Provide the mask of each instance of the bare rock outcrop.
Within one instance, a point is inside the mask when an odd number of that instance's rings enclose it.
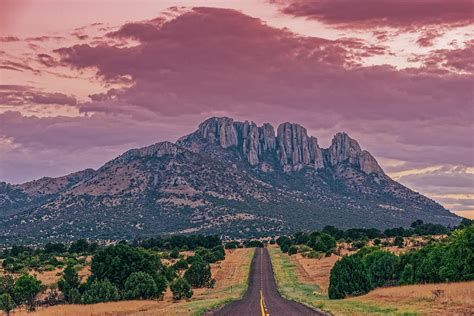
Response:
[[[149,146],[137,149],[133,149],[126,152],[121,156],[118,157],[118,159],[125,159],[139,157],[157,157],[170,156],[174,156],[178,153],[184,151],[179,146],[171,142],[165,141]]]
[[[277,132],[278,156],[279,160],[285,171],[299,170],[305,166],[313,165],[313,167],[320,168],[324,167],[322,152],[317,143],[317,139],[313,137],[308,137],[306,129],[300,125],[289,123],[283,123],[278,128]]]
[[[331,145],[328,149],[329,155],[329,162],[330,166],[336,166],[342,163],[347,163],[358,168],[367,174],[375,173],[379,174],[383,174],[383,171],[373,156],[368,152],[362,150],[357,141],[349,137],[349,135],[345,133],[337,133],[334,137]]]
[[[259,166],[261,170],[273,170],[269,167],[268,158],[279,160],[279,166],[274,166],[286,172],[296,171],[308,167],[317,169],[332,168],[341,164],[348,164],[359,169],[368,174],[373,173],[384,174],[373,156],[362,150],[357,141],[351,138],[345,133],[338,133],[334,136],[331,146],[327,149],[321,149],[318,144],[317,138],[308,135],[307,130],[301,125],[287,122],[279,125],[276,137],[274,127],[268,123],[258,126],[253,122],[239,122],[227,117],[213,117],[201,123],[196,133],[190,135],[195,135],[211,144],[217,145],[224,149],[235,148],[240,154],[252,167]],[[187,143],[185,137],[177,142],[194,151],[193,141]]]
[[[210,143],[217,143],[223,148],[227,148],[238,145],[238,138],[236,128],[235,128],[233,119],[225,117],[219,118],[214,117],[205,121],[199,125],[199,132],[203,138],[207,139]]]

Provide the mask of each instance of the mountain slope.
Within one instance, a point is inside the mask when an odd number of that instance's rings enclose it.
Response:
[[[288,123],[280,124],[276,134],[269,123],[260,127],[248,122],[235,122],[229,118],[212,118],[200,124],[197,131],[180,139],[176,144],[165,142],[138,149],[132,149],[96,170],[87,170],[61,178],[41,180],[17,186],[0,185],[0,204],[3,217],[0,221],[0,235],[7,240],[29,237],[36,239],[69,239],[83,237],[113,239],[174,233],[216,233],[233,236],[271,235],[293,231],[320,228],[326,225],[345,227],[386,227],[405,226],[417,219],[448,225],[455,225],[460,219],[435,202],[395,182],[386,175],[371,154],[362,150],[357,142],[344,133],[336,134],[329,149],[319,148],[316,138],[310,137],[302,126]],[[24,201],[17,206],[18,200]]]

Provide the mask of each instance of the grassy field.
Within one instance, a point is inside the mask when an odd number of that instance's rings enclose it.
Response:
[[[383,288],[377,289],[363,296],[340,300],[329,300],[326,293],[329,282],[329,273],[333,263],[338,259],[335,255],[334,258],[310,259],[299,260],[294,256],[290,257],[282,253],[278,247],[273,247],[269,249],[279,289],[282,295],[287,298],[292,299],[313,307],[328,311],[335,315],[445,315],[448,310],[450,315],[469,315],[468,312],[474,310],[474,282],[444,284],[416,285],[399,287]],[[432,296],[434,290],[440,290],[444,293],[439,297]],[[315,267],[308,270],[303,265],[309,265],[312,260]]]
[[[26,311],[16,311],[12,315],[56,316],[71,315],[75,316],[106,315],[174,315],[200,315],[209,310],[221,305],[240,298],[245,292],[247,288],[247,283],[251,260],[254,253],[254,249],[237,249],[232,251],[226,250],[226,259],[219,263],[211,264],[212,273],[216,281],[215,287],[211,289],[194,289],[194,295],[191,300],[187,301],[173,302],[169,289],[165,294],[163,300],[157,301],[150,300],[134,301],[126,301],[103,303],[91,305],[62,305],[39,309],[33,313],[26,313]]]

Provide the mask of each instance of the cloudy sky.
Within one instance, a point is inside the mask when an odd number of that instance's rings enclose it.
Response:
[[[194,1],[1,0],[0,7],[0,181],[19,183],[45,176],[58,176],[89,167],[96,168],[126,150],[164,140],[173,140],[194,130],[199,122],[210,116],[230,116],[236,119],[277,124],[286,121],[301,123],[326,148],[335,132],[346,131],[375,156],[388,174],[404,184],[433,198],[454,211],[474,211],[474,56],[474,0],[266,0]]]

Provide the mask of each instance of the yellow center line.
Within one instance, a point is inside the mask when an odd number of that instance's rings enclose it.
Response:
[[[264,305],[264,299],[262,289],[260,292],[260,302],[261,312],[262,316],[267,316]]]
[[[260,299],[261,315],[264,316],[268,316],[270,315],[266,312],[266,308],[264,300],[263,289],[263,262],[262,257],[263,253],[263,249],[262,248],[260,249],[261,255],[261,265],[260,263],[261,269],[261,286],[260,295]]]

